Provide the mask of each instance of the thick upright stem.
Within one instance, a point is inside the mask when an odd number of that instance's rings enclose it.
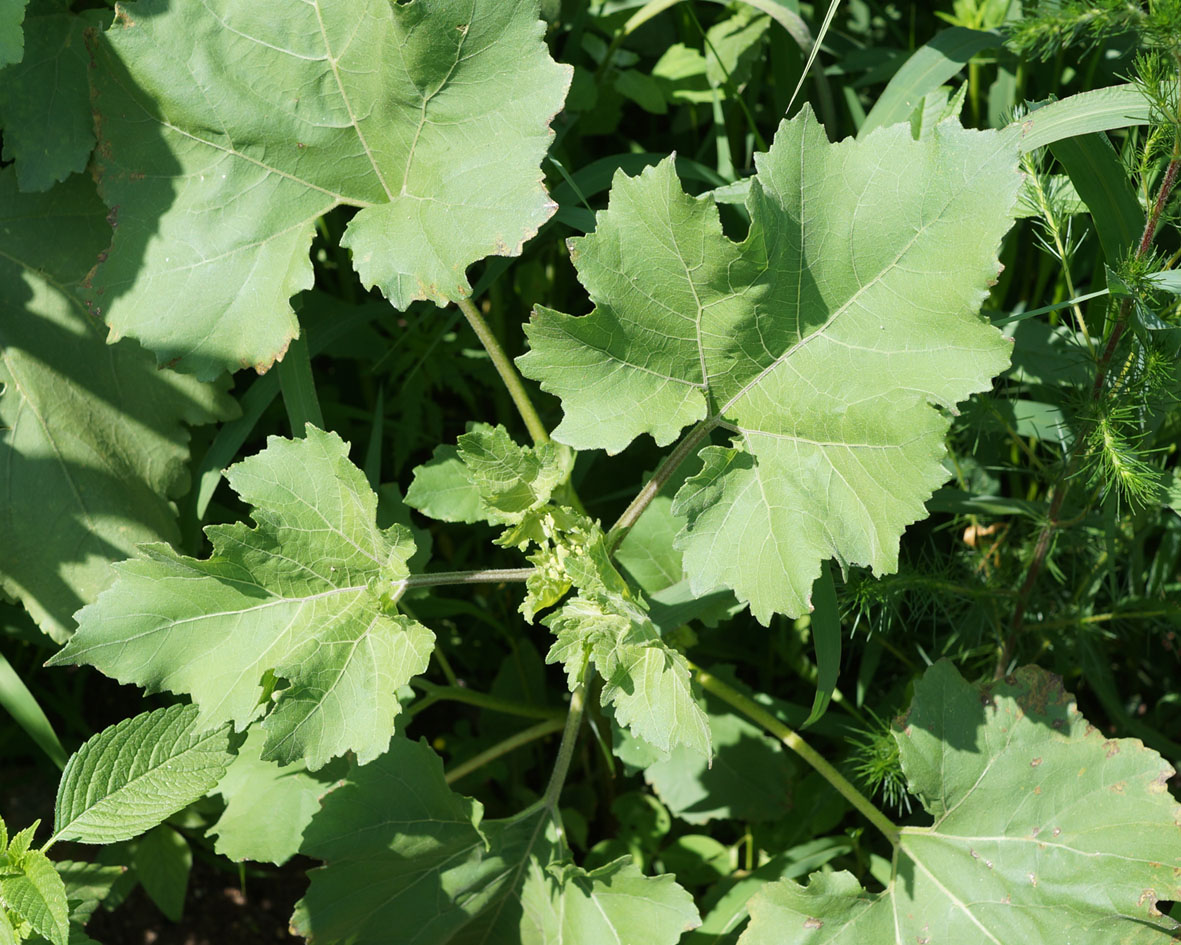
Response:
[[[518,581],[525,581],[536,571],[535,567],[510,569],[494,569],[467,571],[436,572],[411,575],[401,582],[404,589],[446,585],[467,584],[498,583]]]
[[[581,683],[572,693],[570,705],[553,770],[543,798],[543,804],[552,811],[556,808],[574,753],[585,707],[586,685]]]
[[[548,442],[550,437],[530,399],[519,374],[480,312],[471,300],[463,299],[457,303],[491,360],[515,405],[534,443]]]
[[[796,733],[764,708],[706,670],[695,668],[696,680],[705,689],[729,704],[777,738],[813,768],[856,809],[868,819],[894,846],[900,841],[900,830],[867,798],[834,767]]]

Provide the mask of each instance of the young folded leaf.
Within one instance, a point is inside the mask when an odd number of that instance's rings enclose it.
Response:
[[[986,389],[1008,362],[1009,343],[977,313],[998,272],[997,245],[1010,225],[1019,182],[1015,140],[1010,133],[969,131],[947,121],[916,142],[905,125],[879,130],[862,141],[829,142],[808,108],[780,127],[769,153],[758,156],[747,205],[752,221],[746,240],[735,245],[723,233],[713,201],[682,193],[671,157],[633,179],[617,173],[608,210],[599,215],[596,233],[573,242],[572,256],[596,309],[577,318],[538,308],[527,330],[532,351],[518,359],[522,372],[562,399],[565,414],[553,437],[578,449],[621,450],[643,432],[667,445],[689,424],[704,420],[699,436],[716,427],[733,434],[731,447],[705,446],[701,468],[677,493],[674,511],[688,521],[677,540],[695,593],[730,586],[764,624],[775,613],[804,614],[823,559],[866,565],[879,574],[896,569],[899,536],[907,525],[925,516],[924,502],[947,475],[941,464],[948,409],[974,392]]]
[[[601,697],[603,706],[612,705],[618,723],[649,744],[666,753],[680,744],[708,761],[711,757],[710,729],[706,715],[693,696],[690,669],[684,656],[666,643],[645,612],[634,603],[618,595],[586,594],[574,598],[544,621],[557,636],[546,661],[563,663],[573,689],[589,659],[604,681]]]
[[[227,479],[243,500],[254,506],[255,528],[241,523],[206,528],[214,553],[205,561],[182,556],[163,544],[141,546],[141,556],[116,566],[118,580],[96,602],[78,613],[79,631],[51,664],[86,663],[123,682],[190,695],[200,710],[199,726],[231,721],[240,729],[266,713],[263,757],[284,764],[300,759],[313,770],[351,749],[362,762],[379,756],[388,745],[400,707],[395,691],[426,668],[435,639],[429,629],[396,611],[415,546],[408,529],[398,524],[382,531],[375,523],[377,501],[362,472],[347,459],[347,443],[309,425],[304,440],[269,439],[265,450],[227,470]]]
[[[1176,942],[1181,925],[1159,912],[1157,901],[1181,899],[1181,807],[1167,789],[1174,769],[1136,739],[1110,740],[1086,723],[1056,677],[1032,666],[993,686],[971,687],[947,661],[933,665],[915,688],[914,704],[894,733],[909,786],[935,820],[930,827],[903,827],[895,854],[892,881],[883,894],[869,895],[850,873],[814,874],[806,888],[788,880],[768,886],[750,902],[751,923],[739,945],[908,942],[996,945],[1000,943],[1069,942],[1073,945],[1108,945],[1115,942],[1160,945]]]
[[[549,502],[554,489],[568,478],[572,461],[571,452],[559,444],[542,443],[532,447],[523,447],[514,442],[503,427],[475,422],[458,440],[456,447],[440,446],[429,462],[417,468],[406,496],[406,504],[436,519],[471,523],[482,521],[496,525],[517,525],[530,513]]]

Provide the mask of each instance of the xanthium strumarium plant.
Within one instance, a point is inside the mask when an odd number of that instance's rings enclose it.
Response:
[[[1173,769],[1152,749],[1092,729],[1052,675],[1032,667],[972,686],[945,660],[918,676],[909,710],[885,736],[929,824],[900,827],[723,668],[697,666],[690,624],[748,612],[761,624],[809,616],[818,651],[841,637],[832,568],[897,571],[900,539],[947,476],[945,441],[955,412],[1009,366],[1013,342],[981,315],[1021,193],[1030,126],[965,130],[952,109],[932,123],[895,123],[834,143],[808,106],[780,124],[746,184],[742,235],[723,225],[716,193],[687,194],[672,156],[613,179],[608,204],[569,253],[594,310],[576,317],[538,305],[525,328],[528,349],[513,366],[474,303],[467,268],[489,256],[516,256],[556,210],[540,172],[572,74],[549,56],[537,4],[523,0],[133,2],[108,17],[38,0],[0,14],[0,55],[10,89],[33,91],[51,61],[64,96],[54,143],[14,92],[0,93],[7,167],[0,172],[0,239],[6,488],[4,588],[61,647],[50,666],[87,665],[120,682],[184,698],[99,731],[71,756],[60,780],[51,839],[35,848],[35,826],[0,836],[0,941],[76,942],[121,870],[46,856],[57,842],[168,844],[165,821],[209,795],[225,803],[210,833],[229,858],[282,864],[298,851],[322,861],[291,922],[311,942],[678,942],[694,930],[741,933],[740,942],[1172,942],[1179,927],[1157,904],[1181,897],[1181,810],[1167,788]],[[340,206],[356,209],[338,240],[363,284],[401,311],[420,300],[459,307],[483,342],[534,443],[478,418],[407,477],[405,496],[377,486],[307,398],[310,347],[291,299],[314,288],[309,248],[320,220]],[[560,803],[588,716],[608,723],[596,734],[689,824],[778,801],[739,799],[723,778],[733,746],[750,741],[773,796],[800,774],[780,749],[790,748],[890,843],[884,889],[870,893],[849,870],[745,875],[722,931],[670,870],[653,874],[630,856],[579,866]],[[485,819],[483,803],[457,792],[434,747],[405,733],[432,695],[420,685],[439,643],[428,616],[433,587],[520,587],[518,632],[540,624],[569,687],[565,716],[538,724],[560,737],[547,784],[514,814]],[[228,466],[224,477],[253,520],[206,524],[204,553],[185,554],[174,500],[186,492],[188,427],[241,424],[224,372],[274,368],[296,430]],[[574,488],[574,467],[596,451],[616,455],[645,436],[669,451],[615,523],[606,529]],[[432,569],[426,519],[481,528],[519,567],[455,572]],[[244,433],[197,480],[198,524]],[[547,432],[520,375],[560,400],[561,422]],[[1065,121],[1041,132],[1041,146],[1077,133]],[[821,684],[808,724],[823,714],[833,683]]]

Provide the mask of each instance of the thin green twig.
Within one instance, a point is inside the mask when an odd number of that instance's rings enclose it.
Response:
[[[901,830],[832,765],[796,733],[764,708],[709,672],[694,666],[697,681],[701,686],[738,710],[778,739],[812,767],[857,810],[864,816],[895,846],[899,843]]]
[[[561,719],[563,715],[562,711],[535,705],[503,699],[457,685],[441,686],[422,679],[413,679],[411,685],[425,693],[425,697],[411,705],[407,711],[410,716],[415,715],[436,702],[443,701],[459,702],[488,710],[516,716],[548,720]]]
[[[459,300],[458,305],[487,353],[512,399],[534,443],[549,442],[550,437],[533,404],[519,374],[475,304],[469,299]]]
[[[455,767],[445,774],[446,783],[451,784],[505,755],[538,739],[562,729],[565,723],[561,716],[548,719],[509,737]]]

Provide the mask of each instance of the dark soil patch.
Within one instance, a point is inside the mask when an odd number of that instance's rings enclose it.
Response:
[[[139,887],[112,913],[99,908],[86,928],[88,934],[103,945],[273,945],[277,943],[302,943],[303,939],[290,933],[288,926],[294,905],[306,890],[307,882],[304,870],[314,864],[310,861],[293,863],[263,875],[246,877],[245,892],[234,876],[196,856],[193,864],[182,923],[174,923],[165,918]]]

